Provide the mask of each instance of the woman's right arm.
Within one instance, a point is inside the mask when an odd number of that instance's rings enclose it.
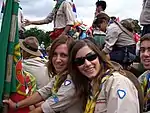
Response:
[[[21,108],[36,104],[37,103],[43,100],[43,99],[39,93],[37,92],[36,92],[31,96],[30,96],[27,98],[17,103],[13,102],[11,99],[7,100],[3,100],[3,102],[9,105],[9,107],[10,107],[14,109]]]

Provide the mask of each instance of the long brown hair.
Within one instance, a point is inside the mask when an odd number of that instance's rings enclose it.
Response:
[[[100,70],[97,77],[94,78],[94,90],[97,91],[99,90],[100,82],[104,73],[107,71],[105,70],[111,69],[113,70],[114,69],[113,66],[110,61],[98,47],[93,43],[87,39],[83,40],[80,40],[75,42],[72,46],[69,51],[70,51],[69,62],[68,66],[69,68],[69,72],[72,78],[73,82],[75,86],[76,92],[75,94],[79,97],[83,98],[84,100],[84,106],[85,104],[88,96],[89,90],[89,82],[90,80],[78,70],[77,66],[74,63],[75,57],[77,53],[82,47],[87,46],[97,54],[99,59],[101,69]]]
[[[57,47],[62,44],[66,44],[68,48],[69,48],[69,47],[73,41],[73,38],[69,37],[65,35],[63,36],[58,38],[54,40],[49,51],[49,57],[48,58],[49,60],[47,64],[48,68],[49,75],[50,73],[52,76],[52,77],[56,75],[57,74],[55,69],[52,63],[52,60],[54,52]],[[65,71],[68,69],[64,70]]]

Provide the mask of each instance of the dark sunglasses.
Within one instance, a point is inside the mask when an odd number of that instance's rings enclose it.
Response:
[[[80,66],[84,64],[85,63],[85,59],[89,60],[87,61],[92,61],[96,59],[97,58],[97,54],[93,53],[89,53],[84,57],[80,57],[75,59],[74,62],[77,66]]]

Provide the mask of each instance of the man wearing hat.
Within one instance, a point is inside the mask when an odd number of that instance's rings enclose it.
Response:
[[[36,79],[37,87],[38,89],[41,88],[46,85],[49,81],[48,71],[46,66],[46,62],[45,62],[39,57],[42,55],[38,48],[39,44],[38,39],[37,41],[36,37],[31,36],[24,39],[25,40],[20,40],[20,46],[22,50],[23,62],[23,70],[24,70],[32,74]]]
[[[98,0],[96,3],[96,9],[95,16],[96,16],[100,13],[105,11],[106,7],[106,2],[102,0]]]

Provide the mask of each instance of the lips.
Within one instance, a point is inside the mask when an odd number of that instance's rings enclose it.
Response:
[[[84,71],[88,73],[93,73],[94,72],[94,68],[89,68]]]
[[[150,64],[150,59],[143,59],[143,63],[146,64]]]

